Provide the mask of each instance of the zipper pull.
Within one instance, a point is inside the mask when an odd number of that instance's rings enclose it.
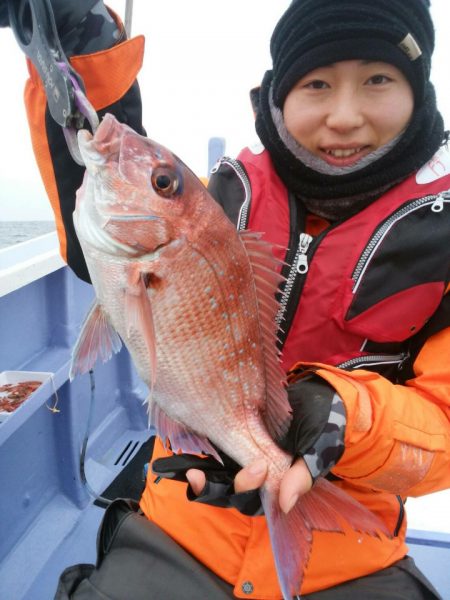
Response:
[[[212,174],[216,173],[219,169],[222,163],[225,159],[226,158],[222,156],[222,157],[217,160],[217,161],[213,166],[210,171],[210,174]]]
[[[307,255],[308,250],[311,243],[313,239],[310,235],[305,233],[301,233],[300,235],[298,253],[296,268],[297,273],[304,275],[308,272],[309,267]]]
[[[431,210],[436,213],[441,213],[444,209],[444,194],[438,194],[435,201],[433,203],[431,207]]]

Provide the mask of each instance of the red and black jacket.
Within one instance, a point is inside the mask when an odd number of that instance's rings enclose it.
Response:
[[[285,367],[289,367],[298,360],[309,362],[322,362],[348,369],[373,368],[384,374],[403,381],[411,375],[411,363],[421,344],[431,333],[450,325],[450,297],[445,295],[450,276],[450,158],[448,173],[444,172],[445,164],[441,163],[441,177],[426,183],[418,183],[419,175],[414,174],[353,217],[328,225],[316,236],[309,235],[307,228],[307,214],[301,203],[285,187],[275,172],[267,151],[255,153],[246,148],[236,160],[223,158],[215,168],[210,183],[210,190],[239,229],[262,231],[267,239],[281,247],[278,255],[287,263],[283,270],[286,282],[280,295],[281,305],[279,316],[281,342]]]

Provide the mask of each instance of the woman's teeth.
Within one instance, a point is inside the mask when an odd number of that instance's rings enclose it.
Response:
[[[326,150],[326,154],[327,154],[336,158],[346,158],[358,153],[362,150],[362,147],[358,148],[350,149],[340,149]]]

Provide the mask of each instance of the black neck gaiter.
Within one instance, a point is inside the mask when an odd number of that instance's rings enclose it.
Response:
[[[428,82],[424,101],[421,106],[415,109],[411,121],[403,134],[388,152],[361,169],[344,174],[336,175],[323,174],[307,166],[285,145],[273,120],[271,108],[271,92],[272,72],[268,71],[263,80],[260,91],[256,122],[256,130],[265,148],[269,151],[276,171],[288,189],[300,199],[310,211],[330,220],[344,219],[361,210],[386,191],[409,176],[429,160],[443,143],[444,137],[444,126],[442,118],[437,109],[435,93],[432,84]]]

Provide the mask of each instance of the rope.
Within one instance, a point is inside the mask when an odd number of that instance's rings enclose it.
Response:
[[[124,22],[125,29],[127,36],[128,40],[131,36],[132,19],[133,7],[133,0],[126,0],[125,15],[125,24]]]

